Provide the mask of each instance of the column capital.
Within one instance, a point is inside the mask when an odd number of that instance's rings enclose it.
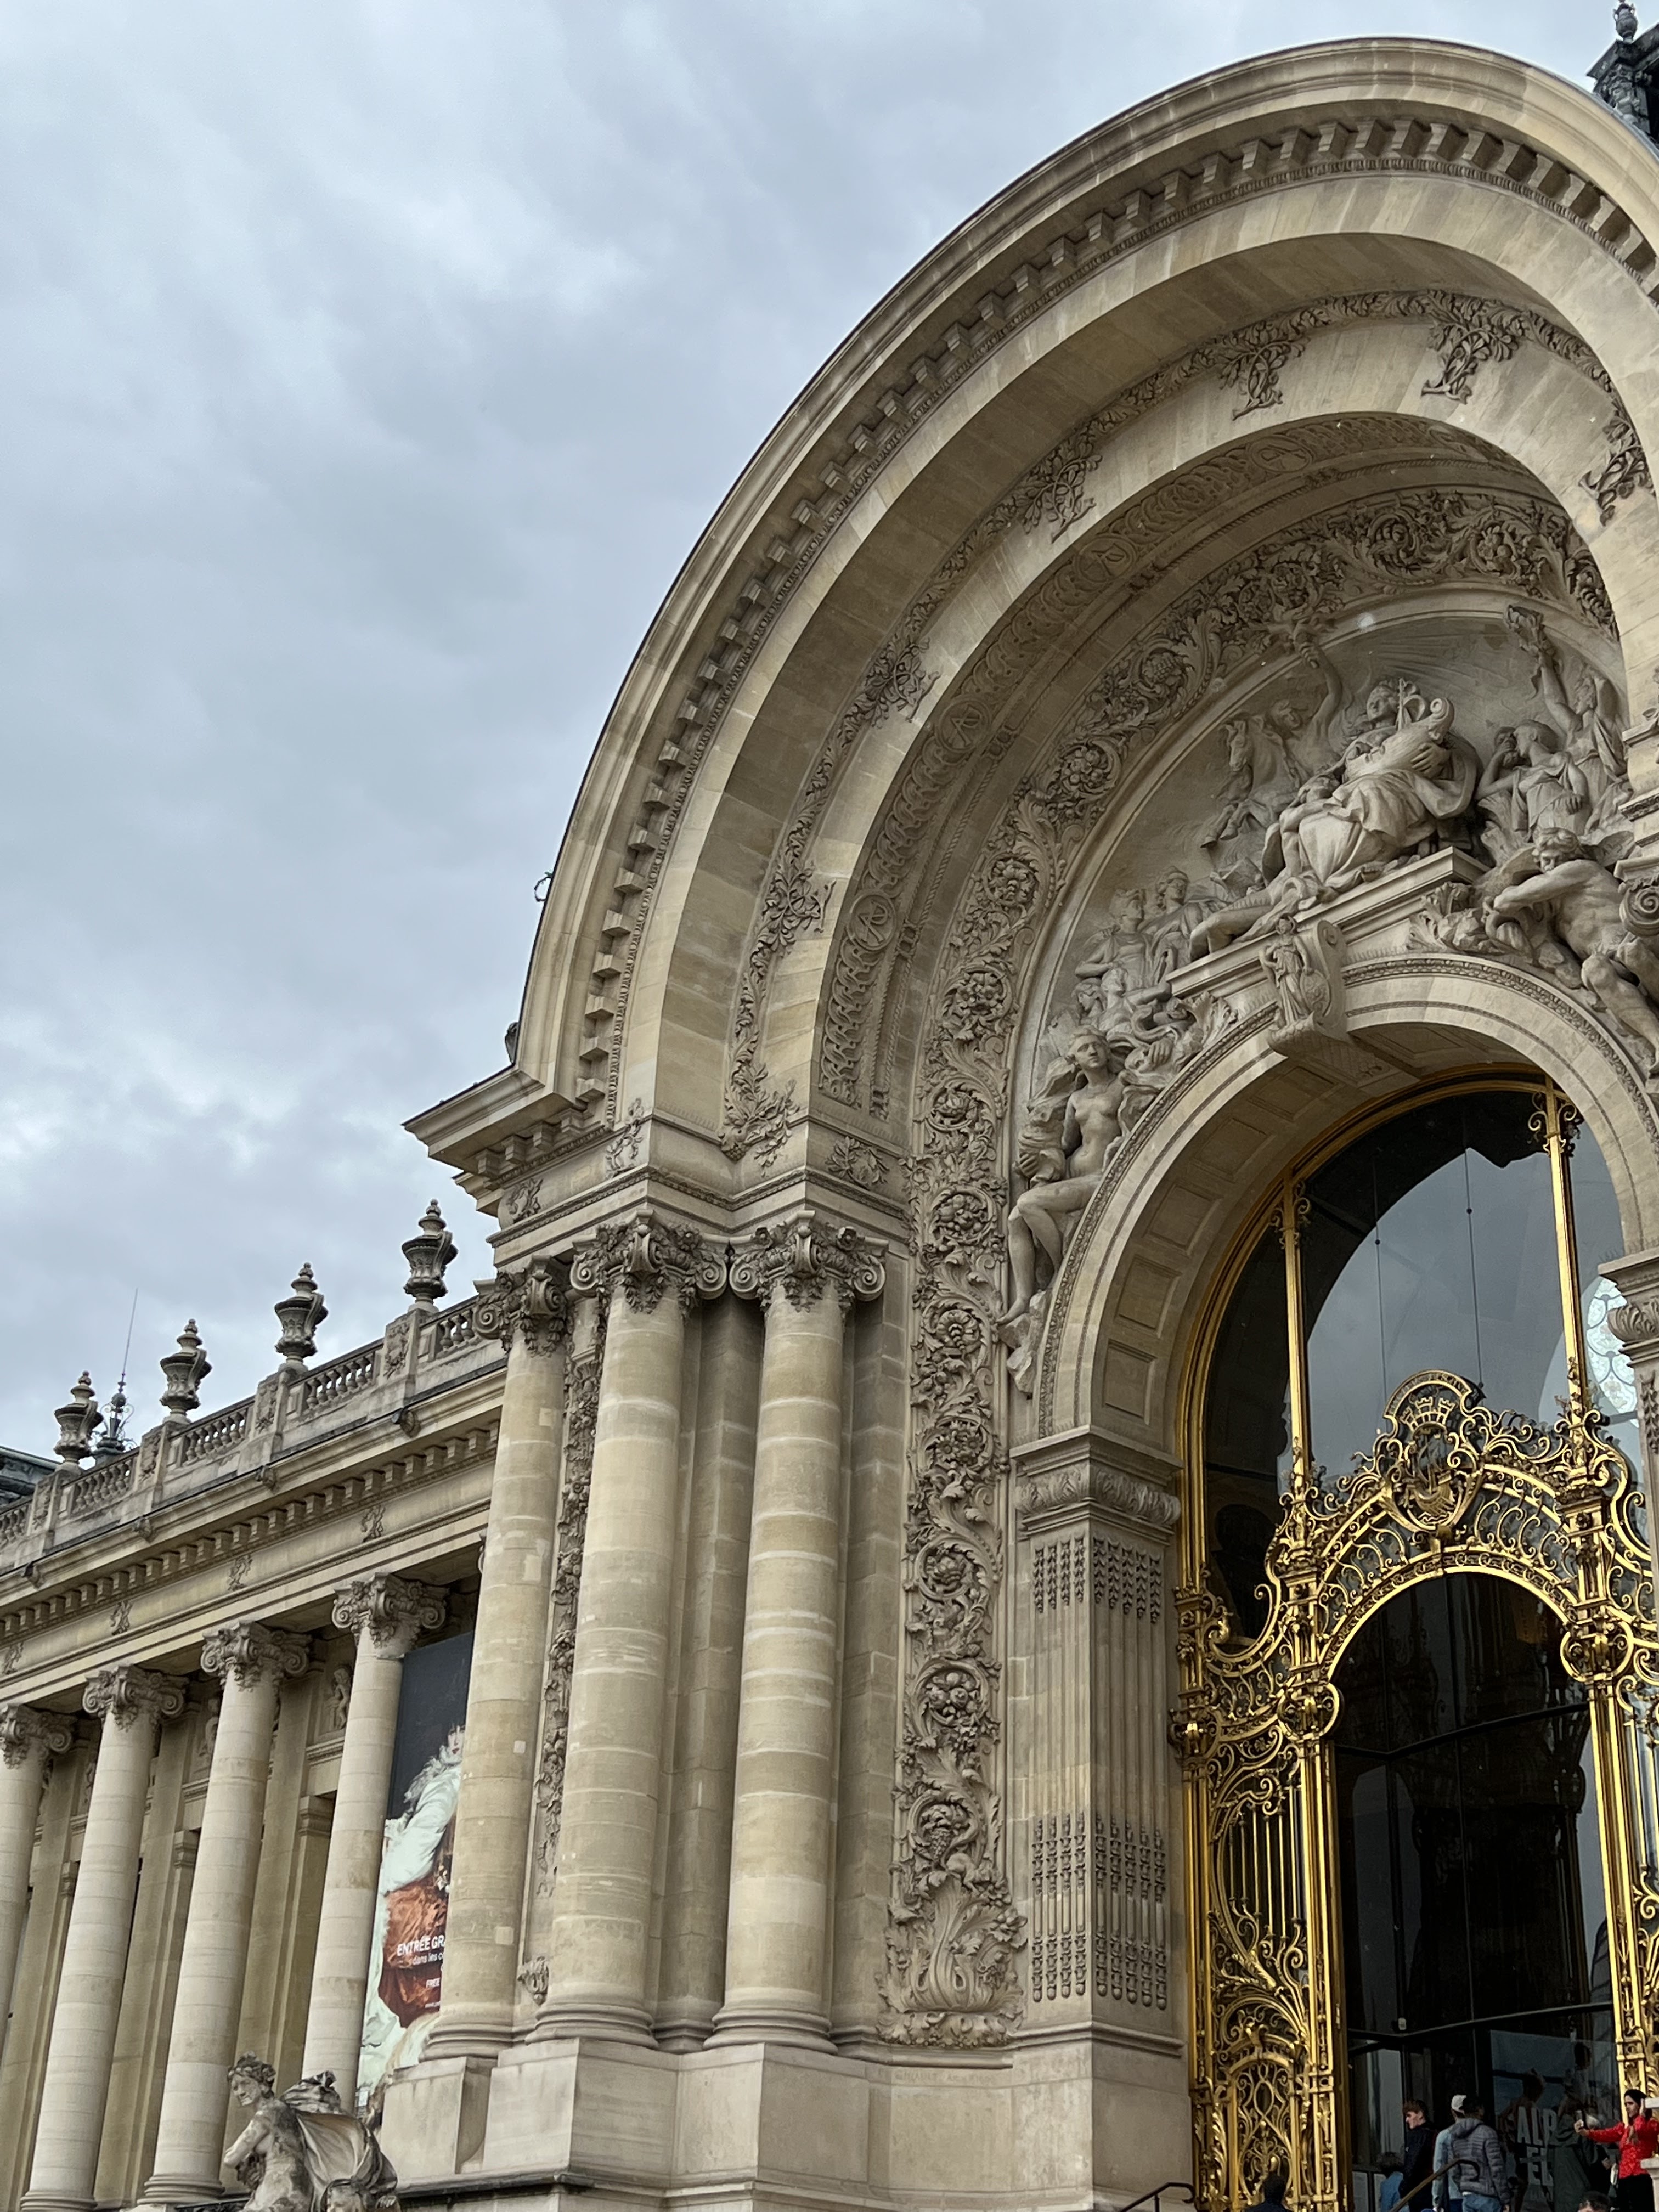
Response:
[[[21,1765],[37,1750],[47,1755],[61,1755],[68,1751],[73,1740],[74,1724],[70,1717],[14,1704],[0,1704],[0,1759],[8,1768]]]
[[[361,1642],[365,1632],[378,1651],[387,1656],[404,1657],[421,1632],[441,1626],[447,1613],[447,1595],[438,1588],[392,1574],[356,1578],[335,1596],[331,1612],[335,1626],[350,1631]]]
[[[200,1662],[205,1674],[234,1680],[243,1688],[252,1688],[265,1680],[296,1676],[305,1670],[308,1656],[306,1638],[271,1629],[256,1622],[243,1620],[211,1631],[204,1642]]]
[[[1607,1322],[1632,1361],[1649,1365],[1659,1359],[1659,1250],[1650,1249],[1624,1255],[1604,1265],[1601,1271],[1615,1284],[1625,1303],[1607,1310]]]
[[[717,1297],[726,1283],[725,1254],[694,1228],[663,1218],[653,1206],[641,1206],[624,1221],[602,1227],[591,1242],[578,1249],[571,1263],[570,1288],[576,1295],[601,1296],[612,1303],[619,1291],[628,1306],[635,1312],[653,1313],[669,1288],[688,1312],[697,1299]]]
[[[85,1711],[107,1723],[112,1720],[119,1727],[129,1729],[141,1717],[150,1722],[177,1716],[185,1708],[185,1685],[173,1676],[119,1663],[97,1671],[85,1686],[82,1701]]]
[[[479,1284],[473,1324],[477,1335],[501,1340],[510,1350],[516,1333],[531,1352],[550,1352],[568,1338],[570,1326],[568,1262],[538,1257],[520,1267],[499,1271],[491,1280]]]
[[[884,1244],[866,1238],[852,1227],[834,1224],[817,1209],[807,1206],[779,1222],[757,1225],[734,1251],[730,1268],[731,1287],[739,1296],[761,1300],[769,1309],[779,1289],[791,1305],[800,1310],[816,1304],[827,1291],[837,1297],[844,1315],[855,1301],[878,1298],[884,1287]]]
[[[1027,1537],[1061,1522],[1102,1517],[1127,1525],[1154,1540],[1170,1535],[1180,1520],[1174,1465],[1093,1430],[1081,1430],[1028,1442],[1014,1450],[1016,1522],[1019,1534]]]

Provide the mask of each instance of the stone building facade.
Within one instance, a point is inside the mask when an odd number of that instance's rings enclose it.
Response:
[[[1288,2166],[1296,2203],[1364,2202],[1401,2082],[1437,2097],[1464,2063],[1500,2084],[1542,2002],[1566,2051],[1552,2109],[1656,2059],[1655,1618],[1637,1433],[1659,1402],[1659,161],[1632,93],[1648,50],[1622,19],[1595,99],[1516,60],[1422,41],[1353,40],[1253,60],[1152,100],[1060,151],[963,225],[881,303],[777,426],[701,539],[622,686],[552,876],[507,1066],[410,1124],[494,1224],[495,1278],[454,1302],[435,1208],[408,1243],[408,1302],[374,1344],[319,1362],[309,1273],[278,1306],[280,1365],[242,1405],[200,1412],[206,1357],[192,1323],[165,1364],[162,1422],[101,1457],[89,1385],[61,1410],[60,1467],[0,1513],[0,1984],[14,1992],[0,2069],[0,2207],[195,2201],[221,2189],[230,2058],[357,2080],[367,2005],[383,2038],[372,2094],[408,2197],[792,2206],[1120,2205],[1182,2175],[1218,2209]],[[1407,2005],[1362,2037],[1364,1904],[1346,1727],[1367,1625],[1460,1582],[1513,1594],[1508,1621],[1573,1720],[1583,1895],[1601,1899],[1578,1973],[1414,2044]],[[1322,1224],[1392,1267],[1403,1216],[1326,1199],[1327,1167],[1401,1130],[1464,1177],[1475,1354],[1451,1326],[1380,1395],[1338,1477]],[[1488,1169],[1540,1195],[1540,1245],[1502,1283],[1474,1252]],[[1526,1300],[1558,1299],[1524,1401],[1492,1382]],[[410,1722],[465,1642],[464,1735]]]

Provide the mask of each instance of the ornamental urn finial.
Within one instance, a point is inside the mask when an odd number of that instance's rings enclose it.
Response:
[[[1634,40],[1638,33],[1638,21],[1635,10],[1629,3],[1629,0],[1620,0],[1614,10],[1614,25],[1617,36],[1621,40],[1627,41]]]
[[[275,1347],[283,1360],[285,1371],[293,1374],[302,1370],[305,1360],[315,1353],[315,1333],[328,1313],[309,1262],[306,1261],[292,1281],[290,1295],[276,1302],[273,1310],[279,1323],[280,1335]]]
[[[91,1439],[101,1417],[94,1398],[88,1371],[83,1370],[70,1394],[69,1401],[54,1412],[60,1434],[53,1450],[69,1469],[77,1469],[91,1449]]]
[[[416,1234],[401,1245],[410,1271],[404,1294],[418,1305],[430,1308],[446,1294],[446,1268],[457,1258],[457,1250],[435,1200],[430,1202],[419,1223]]]
[[[211,1370],[195,1322],[191,1318],[178,1340],[179,1350],[159,1361],[167,1386],[161,1395],[161,1403],[171,1417],[185,1419],[199,1404],[199,1388]]]

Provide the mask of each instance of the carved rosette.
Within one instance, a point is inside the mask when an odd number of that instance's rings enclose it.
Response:
[[[815,1304],[828,1291],[836,1297],[845,1315],[858,1300],[873,1300],[880,1296],[885,1283],[884,1247],[864,1238],[851,1227],[830,1225],[816,1210],[807,1206],[782,1224],[760,1225],[733,1255],[728,1276],[732,1291],[741,1297],[757,1299],[769,1308],[779,1291],[798,1310]]]
[[[718,1296],[726,1283],[725,1255],[693,1228],[662,1218],[651,1206],[638,1207],[627,1221],[606,1227],[574,1255],[570,1270],[570,1290],[576,1296],[599,1296],[611,1304],[619,1293],[632,1311],[650,1314],[670,1288],[688,1312],[696,1301]]]
[[[100,1670],[90,1678],[83,1691],[83,1709],[90,1715],[127,1729],[142,1719],[151,1724],[181,1713],[186,1702],[185,1684],[163,1674],[119,1663]]]
[[[332,1610],[333,1625],[352,1633],[361,1644],[365,1636],[379,1655],[402,1659],[421,1635],[443,1625],[448,1601],[441,1589],[393,1575],[356,1578],[335,1597]]]
[[[567,1339],[569,1331],[568,1268],[563,1262],[538,1258],[520,1269],[501,1271],[489,1282],[479,1285],[472,1326],[477,1335],[501,1340],[510,1350],[515,1333],[529,1350],[547,1354]]]
[[[9,1769],[20,1766],[36,1755],[46,1758],[67,1753],[73,1738],[73,1724],[67,1717],[17,1705],[0,1705],[0,1759]]]
[[[265,1680],[298,1676],[307,1664],[307,1641],[302,1637],[273,1630],[253,1621],[238,1621],[211,1632],[204,1642],[200,1662],[204,1674],[234,1680],[240,1688],[253,1688]]]

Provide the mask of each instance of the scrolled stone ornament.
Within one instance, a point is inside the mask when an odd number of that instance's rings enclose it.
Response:
[[[114,1722],[118,1727],[130,1728],[142,1718],[153,1723],[163,1718],[173,1718],[183,1711],[185,1700],[185,1684],[162,1674],[119,1663],[100,1670],[86,1683],[82,1700],[84,1711],[96,1717]]]
[[[726,1285],[725,1255],[691,1227],[663,1219],[651,1206],[638,1208],[627,1220],[602,1229],[592,1243],[578,1250],[571,1261],[570,1290],[574,1296],[622,1297],[632,1311],[650,1313],[671,1285],[687,1311],[699,1300],[716,1297]]]
[[[304,1672],[308,1656],[306,1638],[249,1621],[238,1621],[210,1632],[204,1643],[201,1659],[202,1669],[210,1675],[234,1680],[240,1687],[252,1687],[266,1677],[295,1677]]]
[[[366,1632],[375,1647],[404,1656],[420,1633],[441,1626],[447,1609],[447,1595],[440,1589],[393,1575],[359,1577],[336,1595],[332,1608],[333,1624],[360,1639]]]
[[[734,1250],[729,1270],[730,1286],[738,1296],[768,1302],[779,1289],[792,1305],[800,1310],[816,1303],[827,1290],[837,1297],[845,1313],[855,1301],[878,1298],[885,1284],[884,1247],[863,1238],[851,1226],[834,1226],[809,1206],[781,1224],[757,1226],[745,1244]]]
[[[520,1269],[502,1271],[490,1280],[478,1284],[473,1324],[477,1335],[498,1340],[510,1346],[516,1331],[532,1350],[547,1352],[568,1337],[569,1329],[568,1268],[564,1262],[537,1258]]]
[[[73,1724],[67,1717],[25,1706],[0,1704],[0,1759],[8,1768],[21,1765],[37,1751],[48,1757],[66,1753],[73,1739]]]
[[[1626,927],[1633,936],[1644,939],[1659,937],[1659,873],[1626,883],[1621,902],[1621,918]]]

